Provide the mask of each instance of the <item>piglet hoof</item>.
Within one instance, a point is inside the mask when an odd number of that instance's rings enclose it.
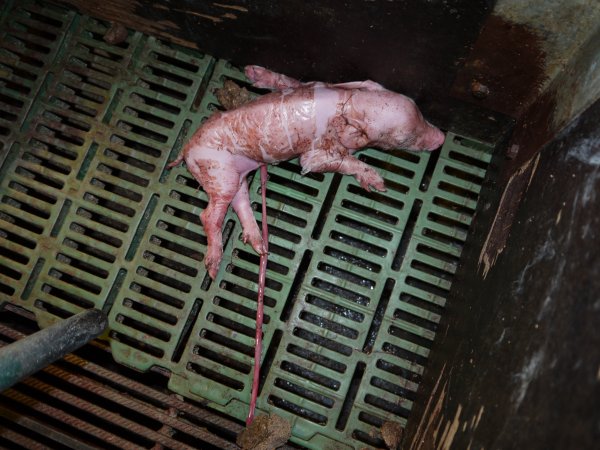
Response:
[[[206,268],[211,279],[214,281],[217,275],[222,257],[222,252],[209,252],[206,256],[204,262]]]
[[[242,238],[244,244],[249,243],[256,252],[257,254],[261,255],[268,252],[261,236],[262,235],[258,234],[243,233]]]
[[[360,184],[366,191],[370,192],[372,187],[378,191],[382,192],[386,191],[385,184],[383,178],[373,169],[368,167],[363,171],[355,175],[357,180]]]
[[[244,71],[246,76],[256,87],[261,87],[257,85],[260,84],[265,75],[268,71],[264,68],[260,66],[254,65],[250,65],[245,67]]]

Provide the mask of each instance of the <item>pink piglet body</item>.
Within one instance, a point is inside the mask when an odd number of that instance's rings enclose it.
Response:
[[[222,224],[229,205],[232,205],[242,224],[244,242],[249,242],[260,255],[266,250],[250,205],[246,175],[264,163],[269,164],[299,157],[303,172],[337,172],[354,176],[364,189],[385,190],[384,181],[374,169],[353,156],[354,152],[365,147],[375,147],[383,149],[433,150],[442,145],[445,137],[441,131],[427,122],[411,99],[388,90],[373,81],[354,82],[331,85],[317,82],[304,83],[257,66],[247,66],[246,75],[254,86],[276,90],[233,110],[214,114],[193,135],[171,167],[185,160],[189,170],[202,186],[209,198],[209,204],[200,216],[209,242],[205,262],[210,278],[215,278],[222,256]]]

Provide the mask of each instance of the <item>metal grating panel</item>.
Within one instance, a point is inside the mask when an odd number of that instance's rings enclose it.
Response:
[[[33,312],[41,327],[87,308],[98,307],[110,315],[110,344],[116,361],[145,372],[156,366],[170,372],[169,389],[187,397],[209,401],[212,407],[237,419],[244,419],[250,395],[258,256],[240,240],[241,228],[231,211],[226,218],[224,259],[217,280],[211,283],[201,263],[207,244],[199,219],[207,198],[184,167],[165,171],[186,137],[219,106],[213,92],[227,78],[245,82],[242,73],[225,61],[176,47],[133,31],[121,45],[109,45],[102,40],[108,24],[39,2],[7,2],[1,17],[3,28],[0,43],[0,100],[8,111],[0,116],[1,173],[0,198],[0,304],[8,302]],[[265,337],[259,410],[278,413],[293,424],[293,441],[310,448],[385,447],[378,430],[385,420],[406,423],[477,202],[492,148],[451,132],[442,150],[434,154],[365,150],[359,156],[383,174],[389,191],[367,194],[351,177],[329,174],[302,175],[295,160],[269,168],[268,203],[270,250],[265,305]],[[257,212],[260,200],[258,179],[250,183],[250,197]]]

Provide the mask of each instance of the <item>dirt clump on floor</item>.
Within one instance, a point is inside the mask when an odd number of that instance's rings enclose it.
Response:
[[[289,422],[278,415],[273,414],[268,416],[264,415],[256,417],[250,426],[243,430],[237,437],[236,443],[243,450],[273,450],[285,444],[291,436],[291,426]]]
[[[108,43],[114,45],[119,44],[125,41],[128,36],[128,32],[124,25],[120,23],[116,22],[112,22],[110,27],[104,35],[103,40]]]
[[[384,441],[387,447],[391,450],[399,450],[403,435],[403,427],[397,422],[389,421],[385,421],[381,427],[381,433]]]
[[[215,95],[220,104],[227,110],[235,109],[252,100],[251,94],[245,87],[241,87],[231,80],[226,80],[224,83],[222,88],[216,89]]]

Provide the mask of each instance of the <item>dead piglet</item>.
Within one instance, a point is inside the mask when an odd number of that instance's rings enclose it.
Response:
[[[299,156],[303,172],[336,172],[354,176],[363,188],[385,190],[384,181],[374,169],[352,155],[363,147],[377,147],[384,150],[399,148],[411,150],[434,150],[442,144],[445,136],[441,131],[426,121],[412,100],[402,95],[389,91],[373,81],[327,84],[318,82],[304,83],[257,66],[247,66],[246,75],[254,86],[276,90],[233,110],[215,113],[196,131],[172,166],[185,159],[190,171],[203,187],[209,198],[209,204],[201,216],[208,242],[205,264],[211,277],[215,279],[222,256],[222,224],[229,205],[232,205],[242,224],[244,242],[249,242],[258,254],[265,252],[262,238],[250,206],[246,175],[264,163],[275,163]]]

